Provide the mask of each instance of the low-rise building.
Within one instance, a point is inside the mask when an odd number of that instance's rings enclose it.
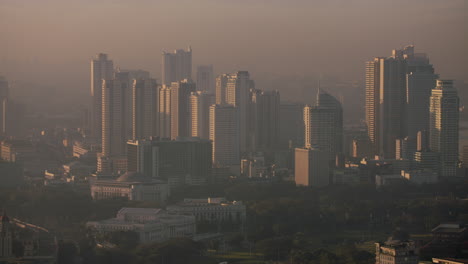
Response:
[[[91,185],[91,197],[96,200],[103,199],[107,199],[124,198],[129,200],[165,202],[170,193],[169,183],[147,177],[141,173],[133,172],[128,172],[114,180],[113,179],[99,180],[94,181]]]
[[[152,208],[121,208],[115,218],[98,221],[87,222],[87,227],[99,233],[106,233],[122,231],[132,231],[138,233],[140,243],[157,242],[162,242],[172,238],[186,237],[191,238],[195,235],[196,231],[195,219],[194,216],[171,214],[164,210]]]
[[[436,183],[438,180],[438,172],[431,170],[413,170],[405,171],[407,170],[402,170],[401,172],[401,176],[413,183],[420,184],[427,183],[431,184],[432,183]]]
[[[375,243],[376,247],[376,264],[419,264],[419,257],[416,253],[416,249],[414,241],[390,240],[384,243]]]
[[[242,202],[238,201],[228,201],[224,198],[209,198],[205,199],[187,199],[174,205],[167,206],[168,211],[173,213],[194,215],[197,221],[219,222],[228,221],[236,222],[241,223],[245,221],[246,217],[246,206]]]

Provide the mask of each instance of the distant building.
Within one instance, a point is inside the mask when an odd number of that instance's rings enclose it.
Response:
[[[204,91],[210,93],[214,93],[215,91],[215,79],[214,74],[213,65],[201,65],[197,67],[197,77],[196,82],[198,91]]]
[[[436,227],[432,231],[432,240],[421,248],[420,251],[421,256],[427,257],[440,258],[468,258],[468,254],[466,252],[466,242],[468,239],[468,229],[466,225],[459,223],[442,223]]]
[[[279,123],[281,124],[279,130],[279,144],[282,149],[285,149],[299,147],[303,147],[305,143],[304,142],[304,129],[303,112],[304,106],[303,104],[287,103],[281,103],[279,109]]]
[[[400,174],[377,174],[375,177],[375,181],[376,187],[381,187],[386,185],[390,185],[395,183],[404,182],[406,179]]]
[[[161,179],[168,182],[171,187],[183,184],[194,185],[205,184],[211,180],[212,154],[212,144],[209,140],[197,138],[178,138],[177,140],[159,139],[131,141],[127,142],[128,152],[127,150],[128,171],[134,171],[139,172],[153,179]]]
[[[91,62],[91,91],[92,103],[91,116],[92,114],[91,123],[91,131],[93,136],[97,141],[95,142],[100,142],[102,134],[102,107],[103,103],[102,98],[102,80],[109,80],[113,78],[114,69],[113,68],[113,61],[108,59],[107,54],[99,53],[95,57]]]
[[[3,161],[0,160],[0,184],[2,187],[13,188],[11,187],[16,187],[23,183],[23,167],[20,163]]]
[[[121,198],[130,200],[141,201],[153,201],[162,203],[166,201],[170,192],[169,185],[165,182],[147,177],[141,173],[133,172],[128,172],[114,180],[100,180],[94,181],[91,185],[91,195],[94,200],[109,199]]]
[[[415,242],[411,241],[405,241],[394,240],[383,243],[376,243],[376,264],[419,264],[419,257],[416,252]]]
[[[314,148],[295,148],[295,181],[296,185],[320,187],[326,186],[330,184],[330,170],[329,153],[325,151]]]
[[[0,217],[0,262],[4,259],[14,257],[13,250],[13,235],[10,224],[10,220],[8,216],[7,216],[5,212],[4,211]]]
[[[273,91],[251,90],[251,107],[249,116],[250,120],[249,122],[250,126],[249,131],[249,148],[251,151],[268,152],[272,152],[278,148],[279,144],[279,133],[280,125],[279,121],[280,109],[280,95],[278,91]]]
[[[159,89],[158,122],[159,132],[159,136],[162,138],[170,138],[171,136],[171,92],[170,85],[168,86],[164,85]]]
[[[175,139],[179,137],[191,137],[191,130],[190,101],[190,97],[191,93],[196,91],[196,85],[189,79],[185,79],[183,80],[171,83],[170,92],[170,120],[171,127],[170,129],[171,139]]]
[[[437,80],[437,84],[436,88],[432,90],[432,94],[430,98],[430,150],[439,153],[439,159],[440,173],[441,177],[456,177],[457,173],[459,146],[459,98],[456,90],[453,86],[453,81],[449,80]]]
[[[439,258],[432,258],[432,263],[445,264],[468,264],[468,260],[459,259],[451,258],[443,258],[445,259]]]
[[[437,183],[438,179],[438,173],[437,171],[429,170],[411,170],[407,171],[403,170],[401,172],[401,176],[404,176],[403,177],[411,182],[418,184],[424,184],[422,183],[430,184]]]
[[[221,105],[222,105],[227,103],[227,85],[230,75],[228,74],[224,74],[220,75],[216,78],[215,103]]]
[[[190,123],[191,137],[198,137],[204,139],[209,139],[209,110],[210,106],[214,104],[214,98],[213,94],[205,93],[207,92],[198,91],[196,92],[192,92],[189,98],[190,118]]]
[[[335,158],[338,153],[342,153],[343,129],[343,112],[341,104],[337,99],[325,92],[319,89],[317,96],[317,106],[308,106],[304,107],[305,144],[305,147],[309,148],[313,146],[323,151],[328,152],[329,157],[329,161],[335,161]]]
[[[235,107],[238,109],[238,118],[239,118],[237,126],[239,127],[239,138],[240,152],[242,153],[248,151],[249,147],[248,134],[249,136],[249,117],[250,113],[249,109],[250,101],[250,90],[255,88],[254,81],[250,79],[250,75],[248,71],[239,71],[229,75],[226,86],[226,103]]]
[[[86,226],[94,230],[99,233],[106,233],[124,231],[132,231],[138,234],[140,243],[159,242],[163,242],[172,238],[178,238],[185,237],[192,238],[196,232],[195,220],[193,216],[170,214],[161,209],[145,208],[121,208],[117,214],[116,218],[114,218],[98,221],[87,222]]]
[[[213,164],[229,167],[231,172],[236,175],[240,174],[240,146],[239,140],[240,140],[238,108],[230,105],[212,105],[210,108],[210,139],[213,145],[212,151]]]
[[[190,46],[187,50],[178,49],[173,52],[162,52],[162,84],[169,86],[174,82],[180,81],[184,79],[192,79],[192,50]]]
[[[155,79],[134,79],[132,87],[132,139],[142,139],[160,135],[159,134],[159,128],[157,123],[158,117],[158,91],[157,84]]]
[[[246,206],[242,202],[236,201],[228,201],[224,198],[208,198],[206,199],[187,199],[174,205],[171,205],[167,207],[168,212],[179,214],[183,214],[194,215],[197,221],[218,222],[228,221],[241,223],[246,220]]]

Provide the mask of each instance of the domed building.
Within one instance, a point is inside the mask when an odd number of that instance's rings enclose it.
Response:
[[[153,179],[137,172],[128,172],[113,180],[99,180],[92,183],[91,188],[91,195],[94,200],[123,198],[125,199],[139,201],[148,201],[165,202],[170,192],[168,183],[162,181]]]

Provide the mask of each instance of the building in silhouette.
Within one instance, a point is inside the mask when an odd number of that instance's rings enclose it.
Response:
[[[177,82],[186,79],[192,79],[192,50],[190,46],[187,50],[178,49],[173,52],[162,52],[162,84],[169,86],[174,82]]]

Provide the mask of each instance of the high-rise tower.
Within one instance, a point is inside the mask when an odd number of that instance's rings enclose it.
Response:
[[[197,77],[196,82],[198,91],[204,91],[210,93],[214,93],[215,87],[214,89],[215,83],[215,81],[213,69],[213,65],[201,65],[197,67]]]
[[[169,86],[174,82],[180,81],[186,79],[192,79],[192,50],[190,46],[187,50],[178,49],[173,52],[162,52],[162,84]]]
[[[141,139],[148,138],[152,136],[158,136],[159,134],[157,123],[157,119],[158,93],[156,80],[152,79],[147,79],[141,80],[133,79],[132,100],[132,139]]]
[[[192,137],[198,137],[204,139],[209,139],[209,107],[214,104],[214,95],[206,92],[200,91],[192,92],[189,99],[190,103],[190,128]]]
[[[238,108],[239,122],[240,144],[240,153],[248,151],[247,143],[248,145],[249,116],[248,118],[249,113],[250,95],[250,90],[255,88],[254,82],[250,78],[249,71],[238,71],[237,73],[229,75],[227,83],[226,92],[226,103]]]
[[[99,53],[95,57],[91,62],[91,95],[92,99],[91,114],[91,133],[93,137],[99,142],[102,136],[102,84],[102,80],[109,80],[113,78],[113,61],[108,59],[107,54]]]
[[[440,168],[440,175],[443,177],[452,177],[456,176],[459,150],[459,98],[456,89],[454,88],[452,80],[437,80],[437,85],[432,91],[430,99],[430,149],[435,152],[439,152]]]
[[[402,50],[393,50],[392,56],[386,58],[378,57],[366,64],[366,120],[369,138],[373,146],[373,150],[374,154],[384,155],[387,158],[395,158],[396,140],[406,137],[406,86],[407,62],[407,58],[413,55],[414,51],[413,46],[409,46]]]
[[[170,89],[170,98],[171,134],[171,139],[175,139],[178,137],[191,137],[190,120],[190,111],[189,98],[191,93],[196,91],[196,85],[190,79],[185,79],[181,81],[173,82]]]

